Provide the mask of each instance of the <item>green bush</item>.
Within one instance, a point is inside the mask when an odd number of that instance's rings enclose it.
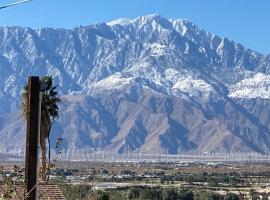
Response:
[[[225,200],[240,200],[239,196],[236,194],[230,193],[225,196]]]
[[[109,200],[110,198],[110,194],[107,192],[99,191],[98,194],[98,199],[96,200]]]
[[[133,187],[132,187],[128,189],[127,194],[127,199],[132,199],[139,198],[141,190],[141,188]]]

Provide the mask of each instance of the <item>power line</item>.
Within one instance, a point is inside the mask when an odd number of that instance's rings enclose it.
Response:
[[[14,6],[19,4],[26,3],[31,1],[33,0],[25,0],[21,1],[9,4],[4,6],[0,6],[0,9],[2,9]]]

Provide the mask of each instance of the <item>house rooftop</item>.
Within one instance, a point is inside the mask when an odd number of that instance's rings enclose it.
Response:
[[[44,200],[49,200],[47,199],[56,200],[66,200],[62,192],[57,185],[40,185],[39,188],[39,198],[37,199]],[[16,185],[15,187],[15,191],[12,198],[14,200],[22,200],[26,199],[23,197],[25,196],[24,187],[21,185]],[[0,185],[0,198],[4,193],[6,185]]]

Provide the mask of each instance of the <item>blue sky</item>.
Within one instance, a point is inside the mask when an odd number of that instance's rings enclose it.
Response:
[[[40,27],[58,27],[71,28],[80,25],[88,25],[97,22],[104,22],[119,18],[132,18],[153,13],[157,13],[169,18],[177,18],[188,19],[202,28],[208,31],[219,35],[223,37],[228,37],[250,48],[263,53],[270,53],[270,0],[35,0],[32,2],[3,10],[0,10],[0,25],[15,25],[31,27],[35,28]],[[1,0],[0,5],[12,2],[16,0]]]

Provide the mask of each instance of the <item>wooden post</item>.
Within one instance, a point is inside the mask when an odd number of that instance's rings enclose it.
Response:
[[[27,195],[26,199],[29,200],[36,200],[36,195],[37,177],[37,173],[36,173],[38,161],[38,125],[39,97],[39,92],[40,86],[39,81],[39,77],[29,77],[28,80],[29,107],[29,111],[27,114],[27,123],[26,142],[26,146],[25,169],[25,186],[26,192],[25,194]]]

